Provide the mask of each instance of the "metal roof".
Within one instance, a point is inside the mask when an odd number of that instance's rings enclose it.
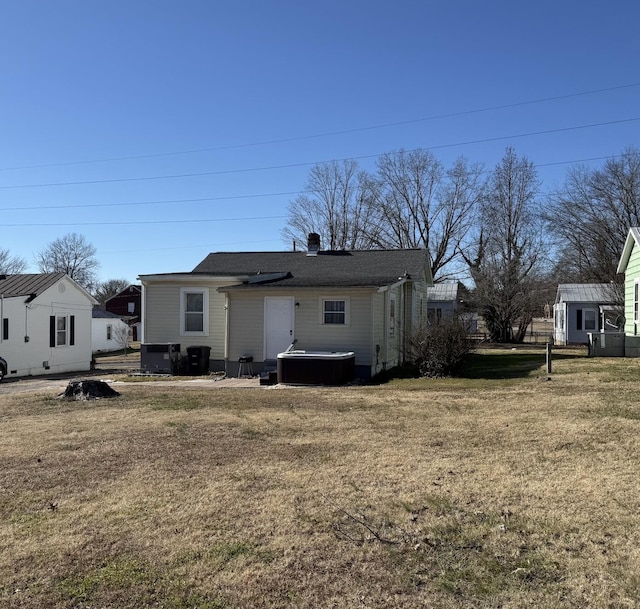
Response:
[[[605,283],[594,283],[590,284],[560,284],[557,290],[556,303],[563,302],[605,303],[617,303],[619,299],[614,285]]]
[[[459,284],[458,282],[448,282],[446,283],[439,283],[427,288],[427,297],[428,301],[453,301],[457,300]]]
[[[0,296],[7,298],[22,296],[37,296],[56,283],[64,277],[66,273],[45,273],[41,274],[26,274],[0,275]]]

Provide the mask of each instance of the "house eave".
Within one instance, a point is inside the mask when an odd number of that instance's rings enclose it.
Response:
[[[625,274],[634,244],[640,246],[640,227],[630,227],[624,246],[623,250],[616,272],[619,274]]]
[[[196,274],[189,272],[184,273],[176,273],[158,274],[140,275],[136,278],[144,284],[158,282],[187,282],[196,284],[204,281],[213,282],[240,282],[248,280],[248,276],[227,276],[203,274]]]

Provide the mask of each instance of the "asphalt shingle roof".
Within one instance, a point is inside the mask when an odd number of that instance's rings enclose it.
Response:
[[[98,306],[94,306],[92,310],[92,318],[97,319],[103,318],[104,319],[122,319],[119,315],[102,309]]]
[[[429,263],[427,249],[406,249],[400,250],[321,251],[315,256],[308,256],[306,252],[228,252],[211,253],[193,269],[192,274],[200,274],[235,277],[249,276],[251,285],[272,285],[280,287],[378,287],[393,284],[406,275],[416,280],[423,279]]]
[[[45,273],[41,274],[28,274],[0,275],[0,295],[6,298],[22,296],[38,295],[53,285],[65,276],[65,273]]]

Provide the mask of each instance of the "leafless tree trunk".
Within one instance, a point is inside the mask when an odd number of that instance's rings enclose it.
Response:
[[[465,253],[476,288],[476,299],[481,308],[492,340],[499,342],[521,342],[532,319],[535,305],[535,289],[543,259],[544,245],[542,241],[539,216],[536,211],[536,199],[540,185],[533,164],[523,157],[518,157],[513,149],[508,148],[503,158],[491,175],[481,207],[481,230],[473,259]]]

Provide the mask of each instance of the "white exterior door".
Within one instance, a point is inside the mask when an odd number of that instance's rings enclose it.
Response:
[[[264,360],[270,360],[276,359],[278,353],[285,351],[293,341],[294,337],[294,299],[291,297],[265,297],[264,314],[264,328],[265,336],[264,343],[265,347]]]

